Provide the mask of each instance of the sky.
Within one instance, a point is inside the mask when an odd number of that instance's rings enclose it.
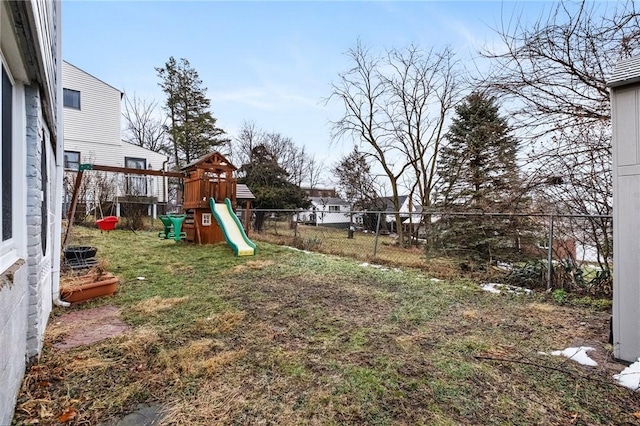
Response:
[[[335,101],[326,102],[339,75],[350,67],[345,52],[359,40],[374,51],[416,44],[425,49],[449,46],[471,65],[478,47],[496,41],[495,28],[515,14],[534,19],[550,4],[541,2],[384,1],[321,1],[256,2],[248,1],[82,1],[64,0],[63,5],[63,57],[67,61],[126,93],[162,103],[165,97],[158,85],[159,79],[154,67],[163,67],[169,57],[186,58],[199,73],[211,102],[211,109],[218,125],[234,138],[244,121],[254,122],[258,128],[286,136],[330,166],[351,150],[350,140],[331,144],[331,121],[339,118],[343,107]],[[328,176],[324,184],[332,185]]]

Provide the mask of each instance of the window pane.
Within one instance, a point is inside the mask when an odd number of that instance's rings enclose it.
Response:
[[[2,71],[2,149],[2,241],[12,238],[12,84],[3,66]]]
[[[80,152],[66,151],[64,153],[64,168],[66,169],[77,170],[79,169],[80,157]]]
[[[125,167],[130,168],[142,169],[146,169],[146,159],[140,158],[125,157]]]
[[[63,91],[63,103],[64,107],[74,108],[76,109],[80,109],[80,92],[75,90],[68,89],[64,88]]]

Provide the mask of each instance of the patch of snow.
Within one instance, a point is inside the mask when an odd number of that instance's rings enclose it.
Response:
[[[487,283],[482,285],[481,284],[481,288],[486,291],[493,293],[499,293],[503,292],[515,294],[528,294],[532,293],[532,290],[527,288],[498,283]]]
[[[307,254],[312,254],[314,253],[306,250],[302,250],[294,247],[289,246],[285,246],[289,249],[295,251],[301,252]]]
[[[501,290],[495,287],[501,286],[501,284],[495,283],[488,283],[481,286],[482,289],[489,292],[498,294],[501,293]]]
[[[615,380],[621,385],[635,391],[640,388],[640,357],[638,360],[629,366],[622,370],[622,372],[613,376],[614,380]]]
[[[594,348],[581,346],[582,347],[575,347],[567,348],[561,351],[553,351],[549,354],[556,356],[563,356],[570,359],[583,365],[590,366],[597,366],[598,364],[586,354],[588,353],[586,352],[594,350]]]
[[[497,262],[497,264],[496,266],[501,269],[507,270],[511,270],[513,267],[514,266],[510,263],[502,262]]]

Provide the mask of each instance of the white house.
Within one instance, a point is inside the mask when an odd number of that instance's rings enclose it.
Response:
[[[66,171],[77,170],[79,165],[85,163],[96,165],[156,170],[166,170],[168,156],[122,141],[121,122],[122,118],[121,109],[122,92],[92,75],[69,63],[64,60],[62,77],[64,96],[64,162]],[[85,178],[89,180],[84,202],[91,204],[105,195],[96,181],[100,179],[103,184],[108,183],[111,190],[107,197],[118,204],[124,202],[141,202],[148,205],[165,204],[167,200],[167,178],[156,176],[129,175],[122,173],[100,172],[89,172]],[[70,201],[74,178],[71,173],[65,183],[66,189],[65,202]]]
[[[419,213],[422,212],[422,207],[407,195],[397,197],[400,204],[400,209],[398,210],[403,223],[407,225],[417,225],[421,219]],[[384,197],[380,199],[381,204],[386,212],[385,220],[390,231],[395,232],[396,228],[396,218],[395,214],[396,210],[393,203],[392,197]]]
[[[1,76],[0,95],[2,99],[0,116],[1,150],[0,172],[2,176],[0,192],[1,215],[0,269],[0,425],[11,424],[17,396],[28,360],[38,356],[42,348],[44,332],[53,303],[59,303],[59,284],[63,150],[62,146],[61,81],[61,2],[40,0],[36,1],[0,2],[0,60]]]
[[[350,219],[349,215],[350,207],[349,203],[337,197],[308,197],[312,205],[308,210],[301,212],[298,216],[298,221],[306,224],[310,224],[318,226],[327,226],[332,227],[347,228],[350,223]]]

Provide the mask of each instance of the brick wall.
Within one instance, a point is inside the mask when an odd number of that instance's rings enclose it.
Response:
[[[45,136],[43,121],[41,115],[41,105],[38,88],[28,86],[25,90],[27,155],[27,238],[29,298],[27,345],[27,353],[29,357],[37,356],[42,348],[45,328],[51,308],[51,257],[49,253],[44,256],[41,242],[42,222],[43,177],[41,173],[42,149],[42,140]],[[53,191],[49,190],[49,194]]]

